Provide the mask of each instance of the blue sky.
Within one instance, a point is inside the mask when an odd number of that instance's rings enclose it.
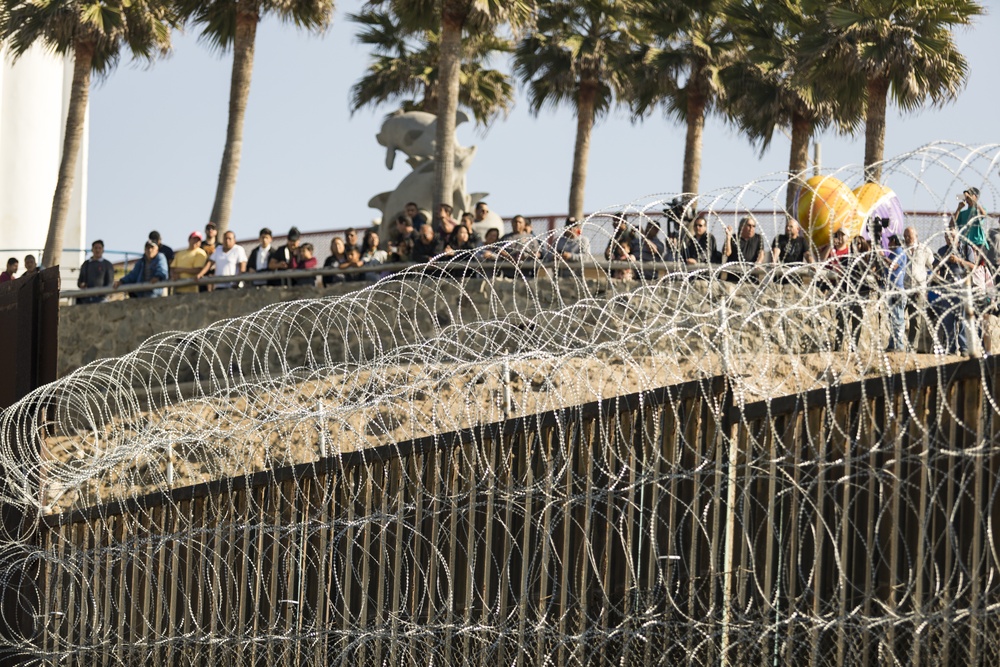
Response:
[[[246,120],[243,154],[231,223],[239,238],[253,237],[262,225],[281,233],[293,224],[304,230],[366,225],[379,213],[366,205],[371,196],[394,188],[409,168],[399,159],[393,172],[384,168],[385,151],[374,139],[383,118],[392,107],[349,113],[349,88],[364,72],[369,52],[353,38],[357,28],[345,16],[361,7],[359,0],[339,2],[332,28],[322,36],[308,35],[268,18],[258,30],[254,74]],[[189,231],[202,228],[211,210],[226,129],[231,55],[212,52],[191,29],[175,38],[173,55],[147,68],[124,65],[92,91],[90,113],[88,237],[104,239],[110,249],[140,249],[149,229],[159,230],[168,244],[181,247]],[[483,133],[469,123],[459,127],[459,142],[480,147],[468,175],[469,191],[487,191],[492,208],[504,216],[558,214],[566,211],[576,122],[569,107],[532,116],[522,95],[512,113]],[[680,190],[684,128],[659,114],[633,125],[621,110],[598,122],[592,139],[586,197],[588,212]],[[896,156],[938,139],[979,145],[1000,140],[997,124],[1000,79],[995,73],[996,35],[1000,33],[1000,19],[994,13],[957,37],[972,67],[968,87],[956,104],[900,117],[893,109],[888,124],[886,157]],[[779,135],[763,158],[725,122],[713,117],[706,126],[701,179],[703,192],[738,186],[786,168],[789,140]],[[864,137],[840,137],[829,133],[821,138],[823,167],[835,168],[863,161]],[[903,206],[926,208],[940,203],[925,200]],[[952,207],[952,193],[942,193],[940,204]],[[993,210],[999,202],[984,202]]]

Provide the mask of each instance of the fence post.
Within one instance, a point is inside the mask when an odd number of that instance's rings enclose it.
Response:
[[[721,571],[723,576],[722,631],[720,654],[720,664],[727,667],[731,664],[729,653],[731,646],[731,621],[733,590],[736,562],[736,523],[738,513],[736,509],[738,452],[736,433],[737,420],[733,420],[734,402],[731,377],[726,376],[721,411],[720,427],[718,431],[719,445],[717,451],[721,454],[728,451],[724,551]]]
[[[43,271],[25,276],[0,286],[0,367],[14,370],[13,376],[0,383],[0,410],[8,408],[36,388],[55,379],[56,369],[59,285],[59,267],[53,267]],[[34,517],[18,505],[2,504],[0,508],[0,582],[0,647],[0,667],[27,664],[33,657],[24,651],[36,635],[41,571],[36,560],[29,569],[20,560],[25,550],[16,548],[2,548],[20,544],[29,536]],[[12,453],[17,460],[37,460],[40,455],[39,441],[35,440],[29,443],[21,441],[12,432],[6,438],[15,448]],[[40,494],[40,479],[34,479],[35,491]],[[0,485],[6,484],[7,475],[5,471],[0,478]]]

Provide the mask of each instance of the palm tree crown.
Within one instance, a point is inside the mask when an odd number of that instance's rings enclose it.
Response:
[[[723,106],[727,115],[762,153],[767,150],[777,130],[786,127],[791,129],[791,143],[787,202],[790,209],[796,189],[795,184],[807,169],[809,141],[818,130],[834,125],[846,132],[853,131],[860,122],[864,92],[858,77],[840,77],[811,65],[813,55],[810,44],[823,27],[818,19],[806,13],[801,2],[792,1],[781,3],[759,2],[731,6],[728,11],[733,31],[747,48],[743,56],[722,73],[727,94]]]
[[[591,131],[595,120],[604,115],[616,99],[631,99],[634,75],[629,65],[635,46],[647,39],[634,19],[639,4],[633,1],[585,0],[570,3],[563,0],[541,2],[534,31],[520,42],[515,52],[515,70],[520,79],[527,84],[531,111],[536,114],[545,106],[568,102],[575,107],[578,123],[568,215],[579,218],[583,213],[583,201]]]
[[[374,57],[365,74],[351,89],[351,111],[368,106],[376,106],[398,99],[403,109],[438,113],[440,81],[438,62],[440,57],[440,29],[405,25],[401,18],[377,9],[369,8],[360,13],[350,15],[349,19],[363,26],[357,38],[362,43],[373,47]],[[480,125],[487,126],[500,115],[506,116],[514,104],[514,91],[510,76],[487,65],[494,54],[512,52],[513,42],[492,32],[463,35],[462,44],[461,79],[458,105],[470,111]]]
[[[59,170],[42,261],[43,266],[53,267],[60,264],[64,233],[83,134],[92,73],[102,76],[111,73],[124,52],[135,59],[149,61],[169,51],[171,30],[176,24],[175,16],[168,4],[157,0],[6,0],[0,4],[0,41],[6,44],[15,61],[36,43],[60,55],[73,54],[74,68]]]
[[[201,26],[203,38],[222,51],[233,48],[233,66],[231,80],[227,133],[217,188],[210,219],[216,223],[220,237],[228,227],[234,197],[236,180],[242,152],[244,118],[250,90],[257,27],[261,18],[269,14],[302,28],[317,32],[326,30],[332,18],[333,0],[174,0],[175,5],[182,16]]]
[[[383,8],[400,18],[403,23],[414,28],[421,27],[431,30],[439,30],[438,89],[439,97],[436,128],[435,183],[432,199],[436,202],[452,202],[454,190],[455,128],[460,93],[463,33],[484,34],[496,32],[501,25],[515,30],[532,20],[533,0],[370,0],[365,7],[369,9]]]
[[[881,177],[880,163],[884,154],[886,102],[889,97],[903,110],[913,111],[929,103],[937,105],[952,101],[963,88],[967,79],[968,65],[954,39],[953,28],[969,24],[984,11],[981,3],[971,0],[846,0],[831,5],[818,0],[809,0],[810,9],[823,17],[831,29],[816,55],[839,63],[845,76],[862,76],[867,86],[866,150],[865,163],[868,179],[876,181]]]
[[[633,109],[636,117],[643,117],[656,105],[663,104],[669,114],[683,121],[687,127],[682,188],[684,192],[696,194],[699,186],[702,135],[706,115],[714,109],[718,100],[726,94],[720,72],[738,59],[740,45],[734,37],[725,12],[733,0],[649,0],[641,18],[656,37],[656,41],[641,53],[642,70],[647,76],[640,89]]]

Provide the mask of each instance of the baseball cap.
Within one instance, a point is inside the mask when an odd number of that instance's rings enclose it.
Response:
[[[195,237],[202,241],[203,237],[203,236],[201,232],[197,231],[193,231],[189,234],[188,238],[190,241],[190,238]]]
[[[965,190],[965,192],[972,195],[977,197],[980,195],[980,191],[978,188],[974,187],[970,187]]]
[[[151,248],[149,247],[157,248],[158,246],[155,242],[151,240],[147,240],[144,245],[145,248]]]

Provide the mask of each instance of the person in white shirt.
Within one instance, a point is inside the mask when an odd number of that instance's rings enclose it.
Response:
[[[248,258],[244,249],[236,244],[235,233],[231,231],[227,231],[224,236],[222,245],[215,248],[208,261],[196,278],[199,279],[214,268],[216,276],[235,276],[246,272]],[[237,283],[218,283],[213,286],[217,290],[237,286]]]
[[[908,259],[904,279],[904,285],[907,292],[907,341],[909,346],[919,352],[928,351],[929,347],[927,319],[928,315],[927,286],[935,261],[934,253],[924,244],[919,242],[916,229],[911,226],[905,228],[903,235],[906,253]]]

